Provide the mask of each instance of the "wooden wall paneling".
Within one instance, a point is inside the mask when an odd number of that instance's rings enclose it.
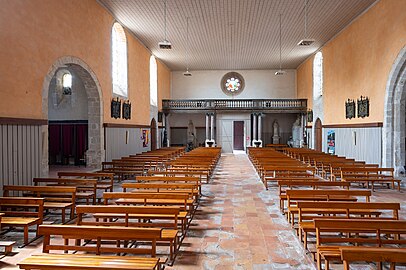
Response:
[[[17,151],[17,176],[19,185],[23,185],[23,184],[25,180],[23,176],[23,165],[22,161],[23,157],[23,147],[22,143],[23,131],[23,126],[19,125],[17,127]]]
[[[3,162],[4,158],[3,157],[3,152],[2,154],[4,146],[3,140],[2,125],[0,125],[0,146],[1,144],[0,151],[0,180],[3,184],[5,180],[3,176]]]
[[[12,158],[11,156],[12,161],[13,183],[18,183],[19,179],[18,178],[18,166],[17,168],[18,162],[18,148],[17,150],[18,144],[18,140],[17,136],[18,136],[17,132],[18,126],[16,125],[12,125],[11,128],[11,138],[10,138],[8,143],[11,145],[12,153]]]
[[[12,125],[7,125],[7,156],[8,166],[7,166],[9,182],[13,183],[14,181],[13,159],[12,138]]]
[[[39,173],[40,169],[40,164],[39,166],[40,158],[40,145],[39,140],[40,142],[39,130],[39,126],[33,126],[34,130],[34,140],[33,144],[34,148],[34,152],[35,154],[33,158],[34,174],[33,176],[38,177],[41,175]]]

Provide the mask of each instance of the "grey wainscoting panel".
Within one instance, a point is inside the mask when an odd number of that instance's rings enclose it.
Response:
[[[327,134],[329,130],[335,130],[335,153],[340,156],[344,156],[350,158],[355,158],[356,160],[365,161],[371,164],[379,164],[381,167],[382,157],[382,127],[369,127],[367,128],[323,128],[323,151],[327,153]]]
[[[143,147],[142,132],[143,129],[139,128],[112,128],[106,127],[106,161],[110,161],[113,159],[118,159],[124,156],[128,156],[131,154],[135,154],[143,152],[149,151],[151,146],[151,134],[149,134],[148,143],[147,147]],[[149,133],[149,129],[147,129]]]
[[[28,185],[32,184],[32,178],[40,176],[41,168],[41,149],[42,145],[41,138],[41,126],[33,125],[0,125],[0,180],[2,184],[15,185]]]

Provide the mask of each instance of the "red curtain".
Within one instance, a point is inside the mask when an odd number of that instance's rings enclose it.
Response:
[[[74,125],[70,124],[65,124],[63,125],[62,126],[62,145],[64,157],[72,156],[73,154],[73,145]]]
[[[87,149],[88,125],[86,124],[80,124],[76,125],[76,140],[77,138],[76,145],[76,157],[78,160],[85,156],[84,155],[84,154]]]
[[[61,150],[60,139],[61,130],[61,126],[58,124],[50,124],[49,127],[49,152],[50,156],[55,156],[59,154]]]

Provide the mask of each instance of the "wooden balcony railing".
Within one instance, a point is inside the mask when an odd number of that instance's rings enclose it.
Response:
[[[214,111],[212,110],[232,111],[237,110],[248,111],[293,112],[306,112],[307,108],[307,99],[234,99],[236,100],[226,99],[217,100],[211,99],[204,100],[192,99],[187,100],[163,100],[163,109],[165,112],[178,111]]]

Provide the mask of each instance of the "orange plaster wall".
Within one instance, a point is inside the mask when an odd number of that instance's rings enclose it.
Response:
[[[37,0],[33,1],[19,0],[6,0],[1,2],[0,19],[0,117],[7,117],[45,119],[42,110],[42,89],[44,78],[53,63],[62,56],[72,56],[82,59],[93,71],[99,80],[103,94],[104,122],[115,123],[149,124],[149,68],[149,52],[140,43],[127,33],[129,65],[129,98],[132,103],[132,119],[128,121],[123,119],[117,120],[110,118],[110,102],[112,95],[111,68],[111,29],[114,19],[109,13],[94,0]]]
[[[324,75],[324,120],[323,124],[350,124],[359,123],[382,122],[384,116],[385,88],[391,68],[399,52],[406,44],[406,1],[390,0],[382,0],[374,6],[354,22],[335,38],[322,48],[324,65],[323,69]],[[370,116],[366,118],[345,119],[345,102],[348,98],[353,99],[358,99],[361,95],[370,97]],[[311,96],[311,86],[312,68],[313,56],[298,68],[298,95]]]
[[[165,99],[170,99],[171,78],[171,72],[167,66],[160,61],[157,60],[158,80],[158,110],[162,112],[162,100]]]
[[[312,65],[314,57],[313,55],[312,57],[305,62],[298,68],[297,73],[297,98],[300,99],[307,99],[307,104],[308,108],[312,108],[313,97],[312,94]]]

